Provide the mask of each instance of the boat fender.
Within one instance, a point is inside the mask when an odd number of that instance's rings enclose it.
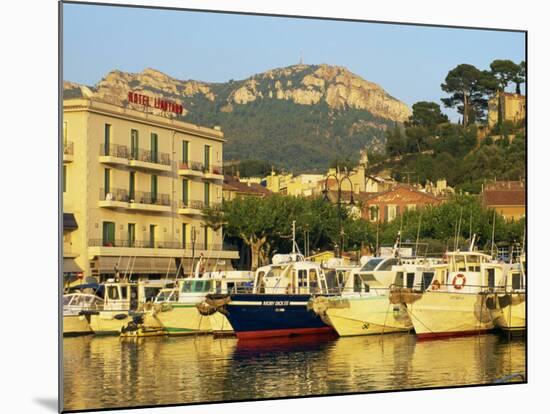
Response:
[[[457,274],[453,279],[452,283],[455,289],[458,290],[462,289],[466,284],[466,277],[462,274]]]
[[[114,319],[121,320],[122,320],[126,319],[128,315],[126,314],[120,313],[122,314],[118,314],[114,315]]]
[[[432,283],[431,290],[439,290],[441,286],[440,282],[437,280],[436,280]]]
[[[505,308],[511,304],[511,299],[510,295],[506,295],[502,296],[498,296],[499,307],[502,309]]]
[[[492,310],[496,309],[496,301],[494,296],[488,296],[486,300],[486,305],[488,309]]]

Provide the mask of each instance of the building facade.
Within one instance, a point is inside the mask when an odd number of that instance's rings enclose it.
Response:
[[[491,127],[499,123],[499,117],[501,121],[511,121],[515,123],[519,123],[524,121],[526,117],[526,98],[524,95],[512,93],[500,92],[488,100],[488,126]]]
[[[526,190],[524,181],[494,181],[483,185],[482,192],[482,203],[484,207],[494,209],[507,220],[518,220],[525,216],[526,212]]]
[[[191,272],[194,261],[202,253],[207,260],[207,269],[215,266],[219,269],[230,265],[230,259],[238,259],[238,252],[223,250],[222,231],[206,227],[202,216],[204,208],[221,202],[223,177],[222,165],[224,136],[220,130],[197,126],[166,117],[89,99],[64,99],[63,138],[63,212],[73,216],[76,222],[71,231],[64,232],[64,245],[85,277],[92,276],[99,280],[118,274],[130,274],[145,278],[155,278]]]
[[[444,200],[427,193],[419,191],[408,185],[398,185],[387,191],[373,195],[365,199],[362,203],[362,217],[367,220],[374,222],[378,221],[382,222],[391,221],[397,218],[398,216],[406,211],[413,210],[429,205],[437,205],[443,202]]]

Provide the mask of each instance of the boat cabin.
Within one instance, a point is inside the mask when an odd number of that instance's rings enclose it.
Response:
[[[469,251],[461,252],[456,252],[446,253],[445,257],[448,267],[448,271],[445,286],[447,291],[465,293],[472,293],[489,292],[494,290],[502,284],[504,275],[502,264],[493,262],[491,256],[475,251]]]
[[[88,294],[75,292],[76,293],[72,293],[63,295],[63,315],[79,314],[80,311],[87,310],[101,310],[103,306],[103,299],[96,295],[92,294]]]
[[[124,282],[106,282],[104,285],[104,310],[113,310],[122,311],[137,310],[139,305],[138,289],[138,285],[134,283]]]
[[[520,261],[510,265],[506,272],[504,285],[506,293],[517,292],[524,292],[526,287],[526,265],[525,256],[521,256]]]
[[[257,269],[255,277],[253,293],[280,294],[328,294],[329,290],[327,284],[324,271],[318,263],[307,261],[292,261],[268,265]]]

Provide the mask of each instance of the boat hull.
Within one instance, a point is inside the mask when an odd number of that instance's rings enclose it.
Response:
[[[121,333],[121,329],[129,323],[132,319],[128,311],[102,311],[97,314],[90,315],[90,326],[95,335],[118,335]],[[159,322],[148,313],[144,313],[144,325],[152,328],[156,328],[160,327]]]
[[[93,332],[87,319],[85,315],[63,315],[63,335],[69,336],[70,335],[79,335],[92,334]]]
[[[233,328],[226,316],[219,312],[217,312],[209,316],[208,316],[213,334],[218,335],[230,335],[234,334]]]
[[[407,332],[412,330],[413,326],[405,305],[401,304],[390,304],[388,296],[384,295],[379,296],[348,298],[331,298],[326,313],[331,324],[340,336],[351,336],[380,334],[398,332]]]
[[[525,293],[513,294],[504,296],[496,296],[492,297],[495,309],[491,309],[491,315],[494,321],[495,326],[500,329],[507,332],[523,332],[526,328],[525,305]],[[505,298],[508,300],[501,300]]]
[[[407,306],[416,334],[421,339],[441,337],[462,336],[484,333],[493,329],[494,325],[490,312],[485,303],[485,297],[481,294],[461,294],[437,291],[425,291],[420,298]]]
[[[169,335],[181,335],[203,333],[208,333],[212,332],[210,317],[201,315],[197,309],[195,304],[174,303],[167,306],[163,306],[159,311],[155,312],[155,318]]]
[[[315,334],[334,333],[333,328],[324,323],[316,313],[308,309],[308,302],[312,295],[266,294],[236,294],[231,296],[231,300],[225,307],[227,317],[239,339],[263,338]]]

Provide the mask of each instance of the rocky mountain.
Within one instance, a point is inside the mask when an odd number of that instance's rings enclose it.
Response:
[[[385,129],[406,120],[411,112],[405,104],[394,98],[378,85],[363,79],[343,67],[326,65],[305,65],[301,64],[272,70],[237,81],[231,80],[225,83],[209,83],[192,80],[178,80],[154,69],[148,68],[139,73],[128,73],[117,70],[112,71],[94,86],[85,86],[70,82],[64,82],[64,98],[83,96],[140,109],[140,105],[127,102],[128,92],[132,91],[172,100],[184,106],[183,113],[179,116],[182,120],[208,126],[220,125],[228,141],[225,147],[225,161],[251,159],[267,160],[279,166],[296,171],[324,170],[330,161],[337,158],[357,158],[361,148],[377,149],[382,147],[385,141]],[[154,112],[163,113],[157,109],[150,109]]]

